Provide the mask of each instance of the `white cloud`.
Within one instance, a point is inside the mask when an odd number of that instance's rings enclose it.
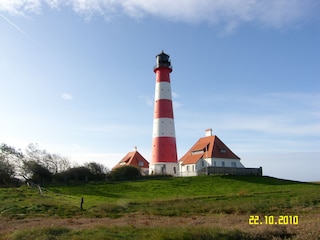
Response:
[[[176,92],[172,91],[172,97],[174,98],[178,98],[179,96]]]
[[[1,0],[0,3],[0,11],[2,12],[6,12],[15,15],[25,15],[25,13],[39,13],[43,4],[43,1],[39,0],[27,0],[23,1],[19,0]]]
[[[139,96],[139,99],[142,99],[147,105],[148,106],[153,106],[154,100],[155,99],[149,96]]]
[[[172,92],[172,100],[173,108],[176,109],[182,106],[184,105],[182,104],[175,99],[178,98],[179,98],[179,94],[173,91]]]
[[[225,114],[225,119],[219,123],[220,128],[231,130],[246,131],[253,131],[262,133],[267,134],[280,134],[284,136],[320,136],[320,124],[315,122],[304,122],[297,116],[291,116],[287,114],[280,114],[260,115],[250,114],[246,115],[234,114]]]
[[[180,107],[184,105],[180,103],[181,102],[173,101],[172,103],[173,105],[174,110],[175,109]]]
[[[46,6],[56,9],[63,7],[71,7],[77,13],[84,16],[89,19],[94,15],[103,16],[108,19],[113,15],[119,15],[119,13],[124,13],[134,18],[142,18],[145,16],[150,15],[173,21],[190,22],[210,22],[208,23],[223,25],[225,29],[225,33],[231,32],[239,25],[247,22],[258,23],[269,26],[276,27],[280,27],[301,22],[308,18],[312,14],[316,15],[319,10],[320,5],[318,1],[314,0],[228,0],[221,1],[203,0],[164,0],[160,1],[156,0],[67,0],[27,0],[23,1],[19,0],[0,0],[0,12],[5,12],[11,14],[17,14],[24,15],[27,13],[38,13]]]
[[[239,149],[245,150],[246,149],[258,150],[272,148],[273,151],[277,149],[286,150],[303,148],[308,151],[316,151],[320,142],[320,109],[318,103],[320,100],[320,94],[289,93],[272,93],[268,94],[245,96],[222,96],[213,95],[209,98],[205,98],[206,105],[211,106],[211,108],[199,109],[189,112],[184,109],[179,110],[175,116],[178,122],[177,126],[184,137],[188,137],[190,133],[199,132],[200,134],[207,128],[213,128],[215,134],[224,136],[227,138],[234,139]]]
[[[63,93],[62,96],[63,99],[66,100],[73,100],[73,96],[71,94],[67,93]]]

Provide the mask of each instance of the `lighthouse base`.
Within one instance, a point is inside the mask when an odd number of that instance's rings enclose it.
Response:
[[[178,163],[170,162],[160,162],[158,163],[150,163],[149,168],[149,175],[166,175],[179,176],[179,165]]]

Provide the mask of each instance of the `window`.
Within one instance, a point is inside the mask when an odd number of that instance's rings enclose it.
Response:
[[[139,165],[140,167],[144,166],[144,162],[143,161],[139,161]]]
[[[204,150],[195,150],[197,151],[192,151],[191,154],[193,155],[200,154],[204,153]]]
[[[214,167],[216,167],[216,161],[214,161]]]
[[[187,166],[187,173],[189,170],[189,166]]]
[[[201,166],[204,167],[204,160],[201,161]]]
[[[226,153],[226,149],[220,149],[220,153]]]
[[[225,163],[226,162],[222,161],[222,167],[225,167]]]
[[[236,167],[236,162],[231,162],[231,166],[234,167]]]

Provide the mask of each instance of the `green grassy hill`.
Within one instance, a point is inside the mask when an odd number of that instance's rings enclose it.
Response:
[[[41,197],[37,189],[33,189],[26,186],[15,189],[0,189],[0,208],[1,218],[19,219],[38,218],[111,218],[115,219],[127,216],[131,214],[147,216],[178,217],[216,216],[221,215],[243,216],[247,219],[252,215],[272,215],[276,216],[283,215],[304,215],[319,212],[320,206],[320,184],[306,183],[277,179],[269,177],[239,176],[199,176],[201,177],[167,178],[121,182],[93,183],[63,186],[48,186],[43,188],[43,193]],[[79,209],[81,198],[84,198],[83,210]]]

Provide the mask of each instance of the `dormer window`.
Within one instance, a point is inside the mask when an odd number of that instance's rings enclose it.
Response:
[[[192,151],[191,154],[194,155],[200,154],[204,153],[204,150],[195,150],[197,151]]]

